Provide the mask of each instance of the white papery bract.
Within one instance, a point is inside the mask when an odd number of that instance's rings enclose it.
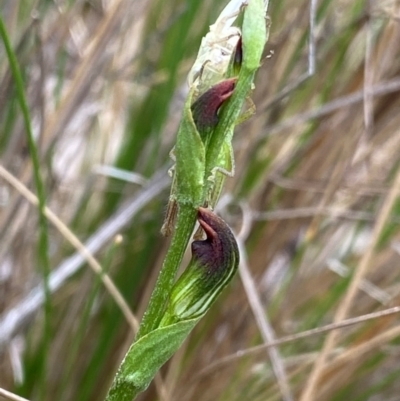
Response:
[[[226,78],[226,74],[232,54],[235,49],[241,34],[241,30],[237,27],[232,26],[240,12],[243,5],[247,5],[245,0],[231,0],[223,10],[214,24],[210,26],[210,30],[202,40],[196,60],[188,75],[188,83],[189,87],[196,86],[198,94],[203,92],[214,84]]]

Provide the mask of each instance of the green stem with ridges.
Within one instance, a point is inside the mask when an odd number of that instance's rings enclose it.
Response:
[[[177,272],[192,234],[196,222],[197,210],[191,205],[184,204],[179,206],[175,230],[166,256],[162,268],[160,272],[147,309],[142,319],[138,334],[137,333],[136,341],[153,330],[157,327],[163,315],[165,305],[174,283]]]
[[[225,166],[231,155],[221,154],[229,149],[235,125],[245,99],[250,92],[255,72],[259,65],[266,38],[265,25],[265,12],[263,0],[252,0],[246,8],[242,30],[243,48],[243,61],[236,86],[230,99],[222,111],[216,127],[206,134],[206,138],[199,133],[198,128],[213,121],[214,108],[219,105],[222,98],[231,96],[230,86],[231,82],[217,84],[211,88],[211,94],[217,98],[203,104],[192,113],[192,98],[194,87],[190,91],[185,104],[175,147],[176,166],[173,187],[170,200],[172,206],[171,213],[167,213],[166,233],[170,231],[172,223],[170,218],[177,205],[178,212],[176,225],[170,246],[135,341],[130,348],[122,362],[105,401],[129,401],[140,392],[145,390],[159,369],[177,350],[201,317],[205,314],[218,295],[231,279],[237,269],[239,257],[235,240],[227,225],[204,206],[212,195],[216,184],[215,179],[216,172]],[[207,240],[193,242],[192,247],[192,259],[182,276],[175,282],[177,272],[190,239],[197,217],[207,236]],[[228,149],[223,149],[224,143],[228,143]]]

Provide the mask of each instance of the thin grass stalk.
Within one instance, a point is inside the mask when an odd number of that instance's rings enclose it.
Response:
[[[344,297],[341,302],[335,315],[334,322],[338,323],[346,317],[357,293],[360,281],[365,275],[369,268],[377,245],[380,237],[387,222],[391,211],[398,196],[400,191],[400,170],[398,170],[391,189],[387,195],[381,209],[372,234],[372,240],[362,258],[347,289]],[[315,398],[317,391],[317,385],[327,363],[327,357],[330,352],[338,341],[339,333],[334,331],[327,336],[318,359],[315,363],[312,371],[301,395],[300,401],[304,401]]]
[[[30,114],[25,94],[24,84],[16,56],[12,48],[2,16],[0,14],[0,33],[5,47],[16,88],[18,101],[22,112],[27,138],[29,149],[32,159],[34,178],[38,196],[39,231],[38,252],[38,264],[43,276],[45,300],[44,305],[44,315],[43,340],[41,346],[42,360],[40,377],[41,379],[41,397],[44,398],[46,393],[46,370],[48,357],[50,348],[51,328],[50,320],[51,314],[51,293],[49,285],[50,264],[48,252],[49,245],[47,220],[45,214],[46,200],[45,189],[40,168],[39,153],[33,135]]]

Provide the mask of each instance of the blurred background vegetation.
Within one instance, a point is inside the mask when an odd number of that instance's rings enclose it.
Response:
[[[235,136],[236,176],[229,179],[218,211],[236,231],[243,251],[240,274],[193,332],[190,338],[140,400],[330,400],[400,400],[400,320],[396,314],[271,348],[238,353],[281,337],[398,305],[400,300],[400,94],[400,2],[396,0],[318,0],[315,21],[310,18],[310,0],[271,1],[269,12],[272,28],[252,98],[258,110],[251,119],[238,127]],[[30,400],[86,401],[103,399],[121,359],[133,338],[133,319],[116,301],[119,292],[136,316],[142,315],[169,242],[159,234],[169,194],[169,159],[187,90],[185,78],[196,55],[200,41],[225,4],[224,0],[40,0],[2,0],[0,11],[20,68],[36,147],[30,146],[19,102],[20,97],[3,43],[0,52],[0,386]],[[66,233],[40,219],[37,206],[32,205],[18,183],[37,193],[35,175],[43,182],[45,203],[91,251],[108,274],[118,291],[93,271]],[[315,55],[309,48],[310,25],[315,47]],[[38,153],[39,169],[32,163],[34,150]]]

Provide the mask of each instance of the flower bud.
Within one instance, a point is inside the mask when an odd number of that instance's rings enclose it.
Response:
[[[191,107],[193,118],[197,129],[203,138],[204,133],[213,128],[218,124],[218,110],[224,102],[232,96],[236,84],[237,78],[232,78],[223,81],[213,86],[204,93],[195,101]]]
[[[192,242],[192,258],[188,266],[172,289],[168,306],[160,325],[161,327],[185,320],[200,318],[206,313],[219,294],[232,278],[237,269],[239,261],[239,254],[236,241],[228,225],[211,210],[199,207],[198,212],[198,220],[207,237],[205,240]]]

